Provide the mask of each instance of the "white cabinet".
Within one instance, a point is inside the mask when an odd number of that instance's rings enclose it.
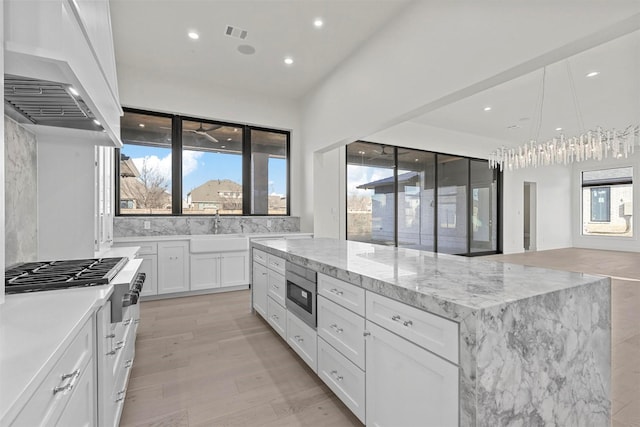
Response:
[[[215,253],[206,253],[202,254],[190,254],[190,276],[191,282],[190,289],[195,290],[209,289],[221,287],[220,276],[221,258],[219,254]]]
[[[271,325],[276,332],[285,340],[287,339],[286,334],[286,324],[287,312],[285,308],[281,306],[277,303],[271,298],[267,296],[267,320]]]
[[[96,421],[96,405],[94,401],[95,395],[96,383],[93,369],[85,370],[74,387],[76,389],[69,401],[62,415],[56,424],[57,427],[67,427],[71,426],[78,427],[91,427],[95,426]]]
[[[222,287],[227,287],[243,285],[247,285],[249,282],[249,274],[248,270],[249,264],[249,254],[246,250],[239,252],[227,252],[221,254],[220,269],[220,283]]]
[[[307,325],[294,314],[288,311],[286,315],[287,321],[287,325],[286,329],[287,333],[287,342],[289,345],[312,370],[317,373],[317,335],[316,331]]]
[[[14,427],[24,426],[29,427],[44,425],[66,425],[57,420],[74,419],[77,415],[80,421],[90,420],[88,425],[95,425],[96,404],[97,400],[95,387],[90,387],[95,376],[94,348],[95,344],[94,321],[92,316],[84,325],[49,372],[44,380],[15,419],[10,425]],[[67,412],[72,411],[80,405],[83,407],[80,415]],[[68,425],[86,425],[81,423]]]
[[[181,292],[189,291],[189,243],[186,241],[174,241],[170,242],[158,242],[158,294]]]
[[[284,307],[285,306],[286,292],[286,283],[285,276],[273,270],[269,269],[268,272],[268,295],[276,301],[276,302]]]
[[[365,360],[365,344],[364,335],[365,322],[364,318],[321,296],[317,297],[318,331],[319,336],[323,338],[336,349],[360,368],[364,370]]]
[[[422,425],[445,427],[458,427],[458,367],[371,322],[367,320],[366,327],[370,334],[366,339],[366,415],[367,425],[381,427],[408,427]]]
[[[157,254],[139,254],[139,258],[143,260],[140,268],[140,272],[145,273],[146,277],[140,296],[145,297],[143,296],[157,295],[158,291],[157,284],[157,273],[158,269],[157,264]]]
[[[268,273],[266,267],[254,260],[253,267],[252,298],[253,304],[253,308],[266,319],[267,317],[267,288],[268,284],[267,277]]]

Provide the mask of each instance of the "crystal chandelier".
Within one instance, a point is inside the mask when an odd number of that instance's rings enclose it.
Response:
[[[625,158],[634,153],[634,147],[640,143],[640,127],[632,125],[621,131],[613,129],[608,131],[600,128],[575,136],[567,138],[563,135],[539,144],[534,140],[514,148],[500,147],[489,155],[489,167],[511,170],[528,167],[533,167],[553,165],[567,165],[574,162],[579,162],[587,160],[600,160],[610,158]]]
[[[562,135],[543,142],[538,141],[541,125],[545,91],[546,71],[546,66],[542,74],[541,90],[539,98],[539,111],[537,119],[537,131],[536,138],[518,147],[500,147],[489,154],[489,167],[510,170],[522,168],[555,165],[564,165],[589,160],[601,160],[609,158],[618,159],[625,158],[634,153],[634,147],[640,143],[640,125],[630,125],[623,130],[597,128],[593,130],[585,131],[578,135],[570,137]],[[581,129],[585,129],[577,100],[574,83],[569,62],[565,60],[577,120]]]

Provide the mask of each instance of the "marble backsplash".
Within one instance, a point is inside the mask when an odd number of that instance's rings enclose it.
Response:
[[[195,217],[183,216],[161,217],[145,216],[137,217],[114,217],[114,238],[125,237],[184,235],[216,234],[214,216],[199,216]],[[300,217],[250,217],[236,216],[230,217],[220,216],[217,234],[258,233],[273,233],[300,232]],[[149,222],[150,229],[143,228],[145,221]]]
[[[5,265],[9,267],[17,263],[32,261],[37,258],[38,241],[37,228],[37,147],[35,135],[25,129],[13,120],[5,116],[4,121],[5,135],[4,133],[5,189]]]

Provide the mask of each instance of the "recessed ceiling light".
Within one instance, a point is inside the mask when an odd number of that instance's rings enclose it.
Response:
[[[188,37],[194,40],[195,40],[199,39],[199,35],[198,33],[194,31],[190,31],[188,34]]]
[[[79,96],[79,92],[73,87],[69,87],[69,91],[75,96]]]
[[[226,146],[225,145],[221,145],[221,148],[226,148]]]
[[[365,154],[365,151],[360,150],[359,152],[358,150],[358,154],[363,155]]]
[[[562,127],[558,127],[554,129],[557,131],[562,131],[563,128]]]
[[[291,57],[285,57],[284,59],[284,63],[287,65],[292,65],[294,61]]]
[[[594,77],[600,74],[601,73],[597,71],[593,71],[586,74],[586,77]]]
[[[323,20],[320,18],[316,18],[314,21],[314,26],[317,28],[321,28],[323,25]]]
[[[227,141],[232,141],[232,138],[227,138]]]
[[[420,160],[417,158],[416,157],[415,162],[418,162]]]
[[[97,126],[101,126],[100,120],[99,122],[97,119],[93,119],[93,121]]]
[[[233,131],[236,132],[239,130],[236,128],[234,128]]]
[[[144,123],[141,123],[137,125],[140,126],[142,129],[144,127]]]
[[[491,111],[492,109],[492,107],[491,106],[487,106],[482,110],[487,111]]]

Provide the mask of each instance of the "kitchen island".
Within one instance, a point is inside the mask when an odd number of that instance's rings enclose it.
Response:
[[[519,426],[542,425],[571,426],[601,426],[610,424],[611,335],[610,278],[510,264],[357,242],[328,239],[272,240],[252,242],[253,248],[363,289],[368,300],[383,296],[457,324],[457,355],[452,360],[457,370],[458,386],[457,424],[461,426]],[[376,421],[369,418],[369,364],[367,364],[367,424]],[[367,300],[366,322],[369,328],[370,304]],[[413,405],[420,405],[421,396],[413,396]],[[426,418],[423,425],[439,427]],[[372,357],[368,346],[366,358]]]

